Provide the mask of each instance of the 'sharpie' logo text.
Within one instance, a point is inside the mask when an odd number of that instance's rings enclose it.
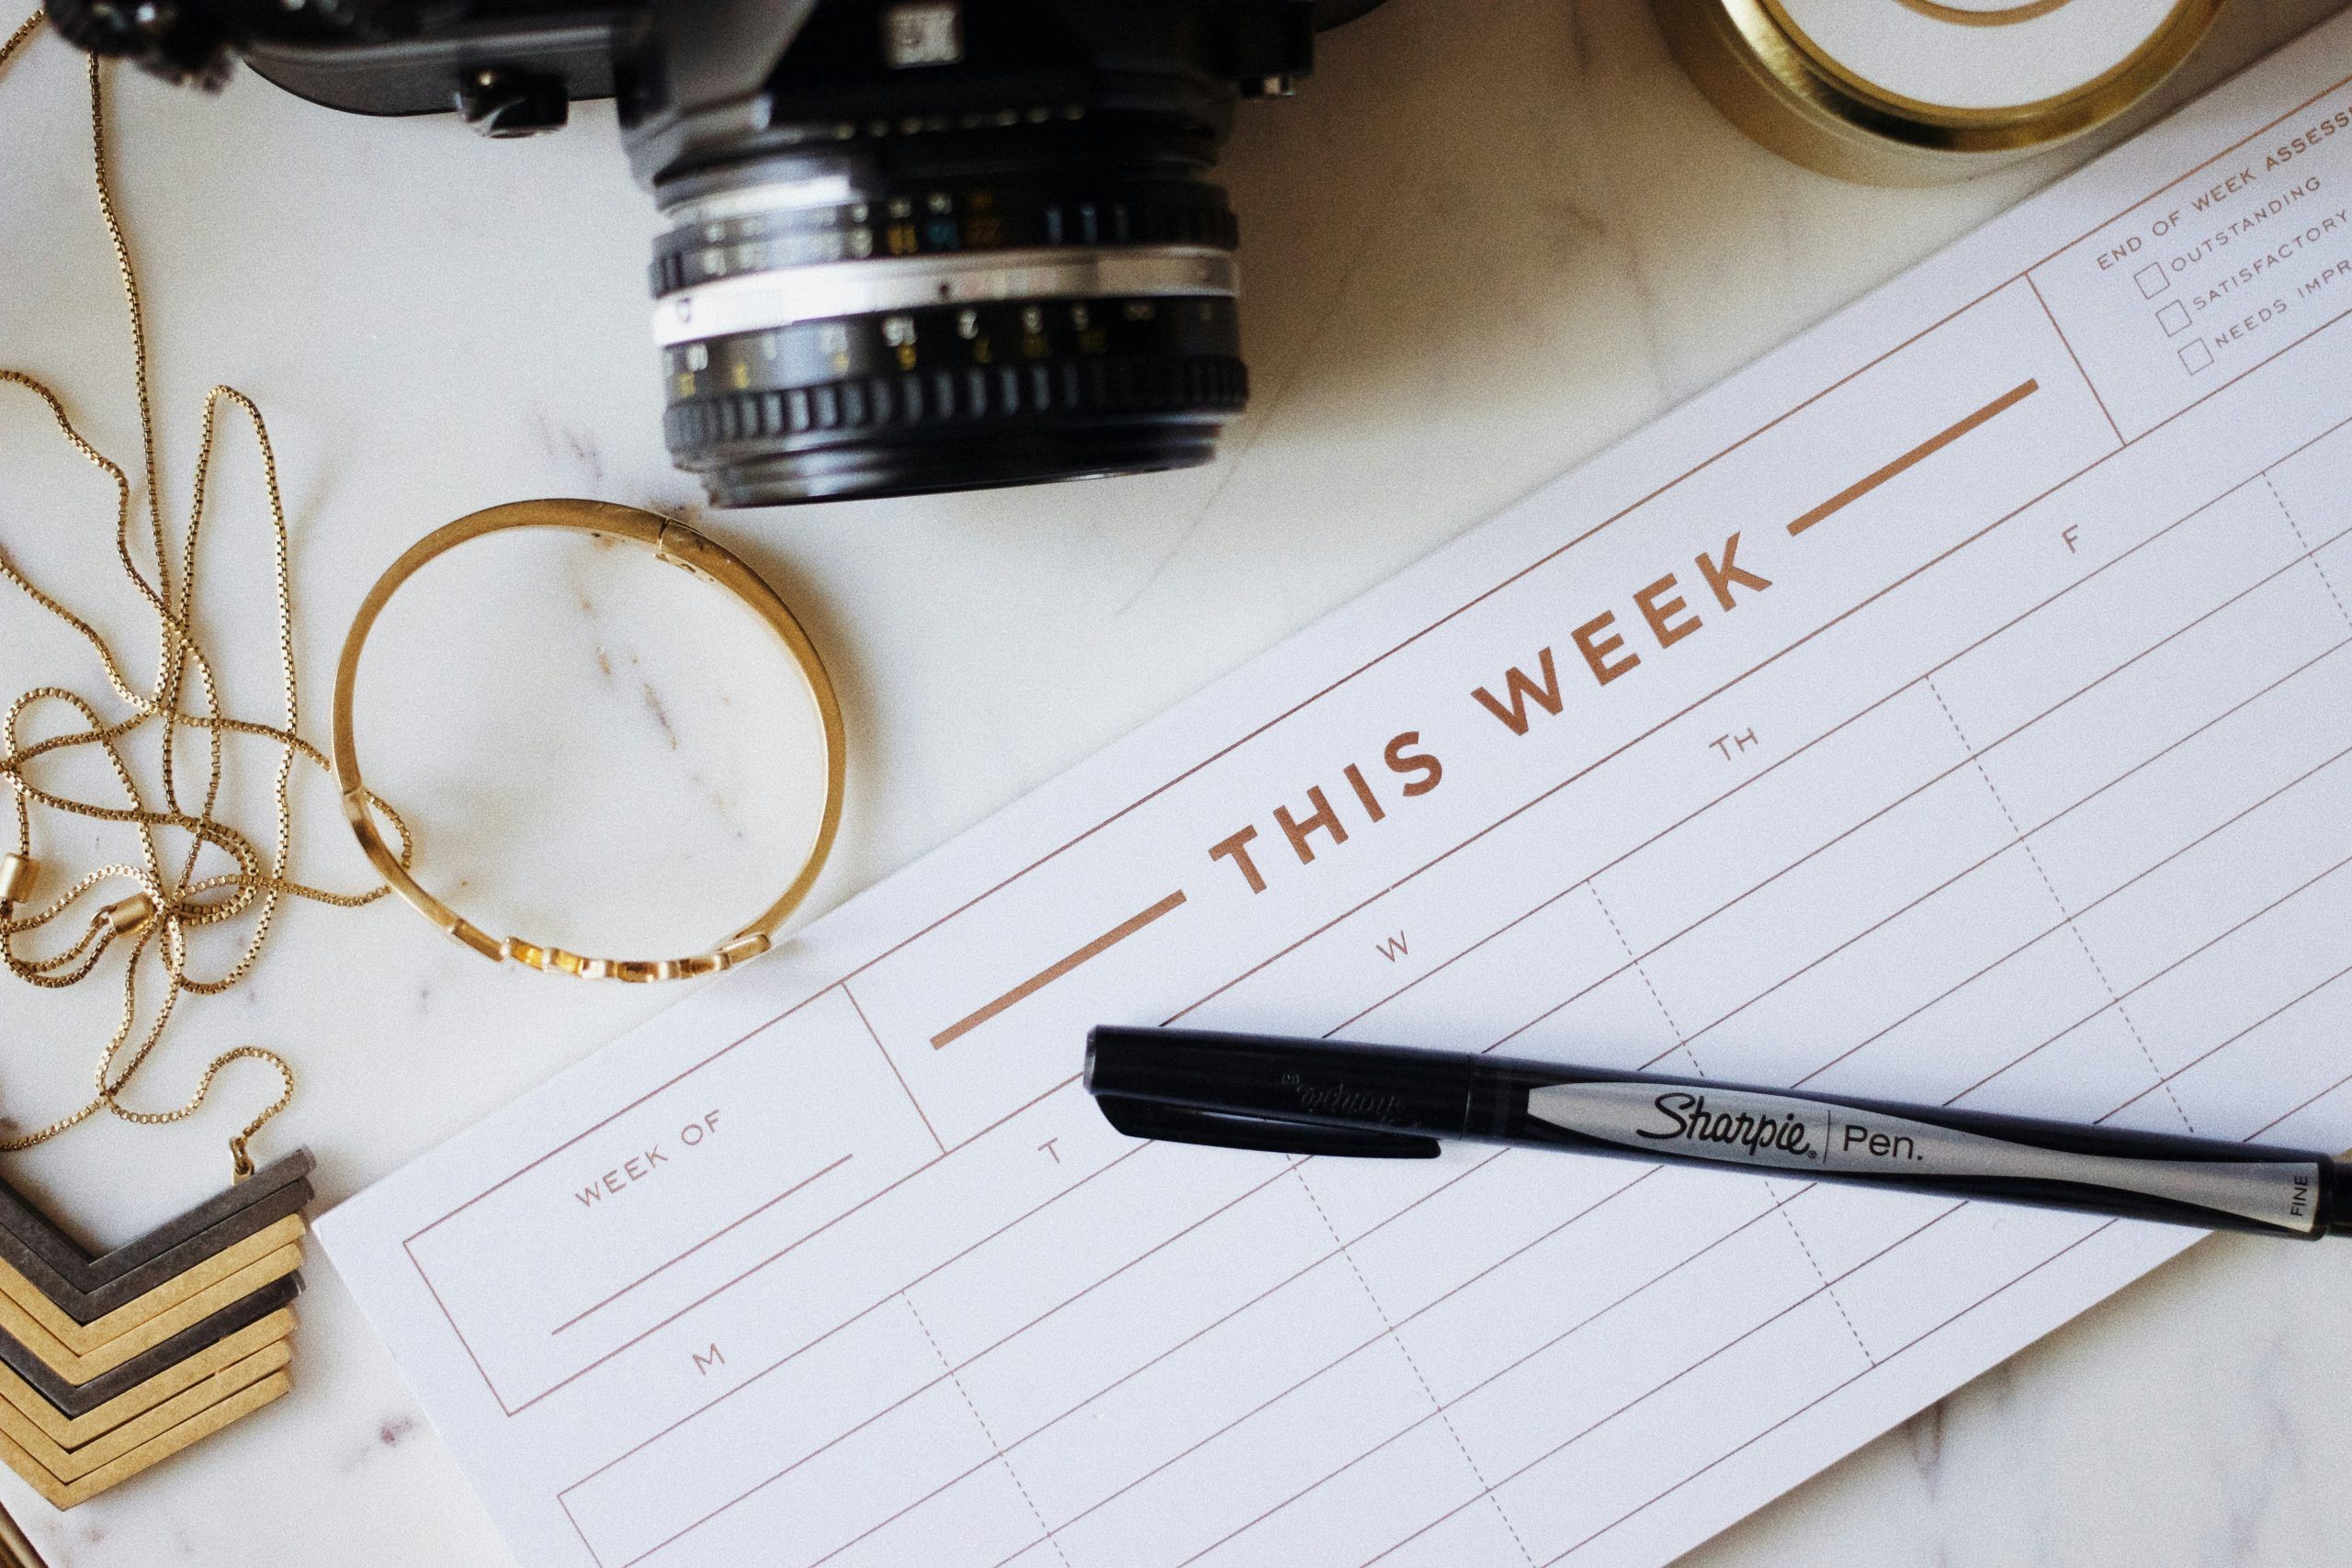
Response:
[[[1822,1157],[1809,1141],[1809,1124],[1794,1116],[1708,1111],[1704,1095],[1676,1091],[1658,1095],[1652,1104],[1667,1119],[1664,1128],[1637,1127],[1639,1136],[1660,1141],[1681,1140],[1739,1145],[1752,1157],[1766,1149],[1809,1160]]]

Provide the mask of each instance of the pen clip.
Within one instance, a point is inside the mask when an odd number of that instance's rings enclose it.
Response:
[[[1099,1094],[1096,1101],[1113,1127],[1130,1137],[1281,1153],[1390,1158],[1435,1158],[1441,1151],[1438,1140],[1422,1134],[1331,1126],[1270,1116],[1206,1111],[1117,1095]]]

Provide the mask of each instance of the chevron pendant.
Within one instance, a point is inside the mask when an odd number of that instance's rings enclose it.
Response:
[[[0,1459],[56,1506],[66,1509],[124,1481],[277,1398],[291,1388],[289,1366],[312,1157],[299,1150],[120,1247],[92,1255],[6,1183],[0,1180]]]

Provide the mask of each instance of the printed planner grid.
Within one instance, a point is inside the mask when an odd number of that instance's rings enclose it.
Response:
[[[1178,1022],[1463,1047],[2330,1148],[2352,1139],[2352,284],[2328,292],[2352,135],[2245,195],[2265,246],[2309,231],[2311,291],[2187,367],[2126,241],[2195,203],[2208,170],[2352,105],[2318,70],[2340,21],[2267,69],[2306,86],[2228,127],[2058,245],[1603,519],[1536,496],[1500,548],[1470,541],[1343,619],[1295,673],[1179,711],[1157,750],[1008,813],[1000,850],[898,880],[331,1217],[321,1232],[508,1526],[545,1562],[1034,1565],[1659,1563],[2196,1239],[2186,1230],[1751,1177],[1461,1145],[1432,1162],[1332,1161],[1129,1142],[1104,1125],[1076,1079],[1079,1041],[1093,1021]],[[2222,322],[2246,245],[2167,281]],[[1309,682],[1342,634],[1363,652]]]
[[[1626,1516],[1580,1508],[1573,1474],[1587,1445],[1611,1444],[1617,1466],[1655,1453],[1660,1494],[1758,1435],[1722,1422],[1720,1452],[1689,1441],[1685,1401],[1745,1404],[1755,1426],[1792,1417],[2118,1223],[1746,1177],[1466,1147],[1430,1166],[1367,1166],[1131,1144],[965,1256],[924,1274],[565,1493],[600,1563],[632,1563],[762,1497],[806,1528],[817,1502],[910,1444],[953,1452],[938,1479],[812,1562],[892,1560],[995,1538],[1010,1562],[1049,1528],[1074,1561],[1292,1561],[1346,1529],[1396,1534],[1359,1561],[1484,1561],[1491,1550],[1571,1556]],[[2336,585],[2352,573],[2351,523],[2324,476],[2352,470],[2352,429],[2341,428],[2204,505],[2169,520],[1752,776],[1327,1031],[1408,1043],[1459,1043],[1483,1017],[1490,1048],[2266,1139],[2352,1071],[2308,1048],[2346,1023],[2351,945],[2277,941],[2280,930],[2352,930],[2352,735],[2312,728],[2281,752],[2279,710],[2352,713],[2352,626]],[[853,1365],[901,1364],[867,1418],[780,1464],[764,1453],[775,1412],[750,1393],[841,1335]],[[1769,871],[1725,861],[1726,885],[1643,898],[1647,860],[1756,838],[1804,849]],[[1152,1489],[1225,1500],[1268,1494],[1219,1537],[1135,1548],[1169,1511]],[[1753,926],[1819,931],[1804,964],[1762,981],[1724,970]],[[2199,1016],[2215,969],[2272,971],[2223,1018]],[[1491,1016],[1539,965],[1565,993],[1531,1017]],[[1114,1266],[1094,1254],[1155,1207],[1164,1235]],[[1188,1314],[1142,1333],[1174,1280],[1209,1277],[1225,1300],[1183,1291]],[[1173,1021],[1238,1024],[1263,1014],[1229,991]],[[993,1318],[1078,1275],[1096,1275],[1021,1324]],[[717,1504],[681,1523],[680,1472]],[[1072,1398],[1073,1353],[1109,1374]],[[2217,1075],[2229,1053],[2266,1057],[2260,1075]],[[1179,1390],[1202,1431],[1161,1424]],[[1430,1498],[1429,1475],[1458,1470],[1460,1495]],[[1821,1024],[1840,1012],[1849,1032],[1826,1056]],[[1922,619],[1893,594],[1879,603],[1890,624]],[[1306,1484],[1262,1463],[1269,1450],[1305,1469]],[[980,1137],[1027,1137],[1017,1119]]]

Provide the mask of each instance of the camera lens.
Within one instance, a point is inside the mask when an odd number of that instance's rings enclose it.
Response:
[[[651,279],[668,399],[665,434],[678,464],[701,474],[716,504],[736,506],[906,494],[1193,466],[1209,459],[1218,431],[1247,399],[1236,315],[1235,223],[1222,192],[1161,146],[1101,147],[1078,107],[1027,111],[1021,125],[906,139],[881,158],[863,125],[855,154],[788,153],[662,180],[658,195],[672,229],[658,242]]]

